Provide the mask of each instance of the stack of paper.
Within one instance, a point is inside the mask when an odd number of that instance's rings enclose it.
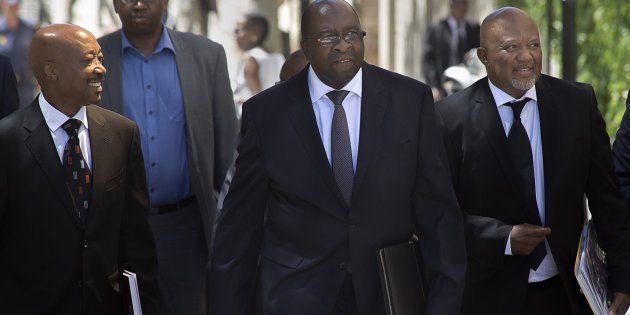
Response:
[[[126,277],[128,282],[130,294],[130,298],[133,310],[133,315],[142,315],[142,311],[138,286],[136,274],[125,269],[123,272],[124,277]]]
[[[592,221],[588,220],[583,227],[577,255],[574,272],[581,289],[595,315],[606,315],[611,301],[611,296],[607,289],[607,275],[604,251],[598,246],[596,233]]]

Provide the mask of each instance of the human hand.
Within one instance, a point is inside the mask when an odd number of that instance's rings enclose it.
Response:
[[[510,240],[512,253],[516,255],[528,255],[535,249],[538,244],[544,240],[547,235],[551,234],[551,229],[548,227],[543,227],[524,223],[524,224],[515,225],[511,232]]]
[[[612,303],[608,311],[608,315],[622,315],[626,313],[630,304],[630,294],[615,292],[614,295]]]

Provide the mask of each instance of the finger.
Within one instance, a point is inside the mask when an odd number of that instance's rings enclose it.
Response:
[[[608,311],[608,315],[616,315],[617,312],[620,307],[622,301],[621,300],[621,299],[617,293],[615,293],[611,306],[610,306]]]

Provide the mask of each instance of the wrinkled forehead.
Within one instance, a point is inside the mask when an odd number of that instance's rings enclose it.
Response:
[[[527,17],[520,16],[512,17],[507,17],[507,16],[498,19],[488,26],[486,30],[488,39],[496,42],[500,42],[512,40],[528,40],[539,39],[540,35],[537,25],[532,20]]]

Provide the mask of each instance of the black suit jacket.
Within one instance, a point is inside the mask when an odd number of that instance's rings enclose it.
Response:
[[[10,114],[18,108],[18,96],[16,78],[9,58],[3,55],[0,55],[0,119]]]
[[[429,314],[458,314],[465,269],[464,242],[462,221],[451,185],[430,89],[417,81],[364,63],[358,162],[351,204],[346,206],[334,179],[319,133],[307,85],[308,67],[290,80],[260,93],[245,103],[236,172],[217,225],[211,276],[213,314],[246,314],[246,302],[256,297],[257,288],[264,314],[330,314],[347,271],[352,272],[357,302],[361,314],[385,314],[385,308],[377,269],[376,249],[407,241],[415,230],[420,234],[420,242],[430,280],[428,307]]]
[[[0,248],[0,310],[13,314],[122,314],[121,296],[113,287],[124,267],[133,269],[138,274],[144,314],[156,314],[157,289],[154,280],[157,265],[154,242],[148,224],[148,199],[143,162],[137,128],[134,123],[119,115],[93,105],[87,107],[92,160],[93,188],[87,222],[84,226],[78,218],[71,195],[66,185],[64,172],[49,130],[36,99],[31,105],[0,121]]]
[[[628,91],[626,103],[626,110],[623,116],[619,129],[616,134],[615,142],[613,144],[613,157],[615,169],[617,175],[620,183],[620,187],[623,194],[627,201],[630,202],[630,113],[628,110],[630,107],[630,91]]]
[[[451,50],[451,40],[452,36],[450,27],[446,19],[430,26],[424,45],[422,63],[423,71],[427,84],[432,87],[440,87],[443,82],[443,73],[448,67],[453,65],[450,60]],[[474,48],[479,47],[480,43],[480,27],[478,23],[467,20],[465,22],[466,38],[466,42],[463,46],[465,53]],[[460,55],[458,62],[462,62],[464,55]]]
[[[585,194],[588,199],[601,245],[607,254],[611,288],[621,292],[630,292],[630,248],[628,224],[628,209],[621,195],[613,172],[609,141],[604,122],[598,110],[594,92],[590,85],[569,82],[543,75],[536,83],[544,165],[545,224],[553,230],[547,239],[575,314],[588,314],[584,298],[580,294],[573,270],[581,229],[585,216]],[[436,106],[444,122],[447,148],[456,192],[464,217],[467,241],[468,267],[462,314],[517,314],[522,312],[529,272],[525,256],[504,256],[509,233],[513,225],[535,222],[537,213],[527,212],[517,184],[517,175],[512,169],[507,139],[486,77],[466,89],[447,98]]]

